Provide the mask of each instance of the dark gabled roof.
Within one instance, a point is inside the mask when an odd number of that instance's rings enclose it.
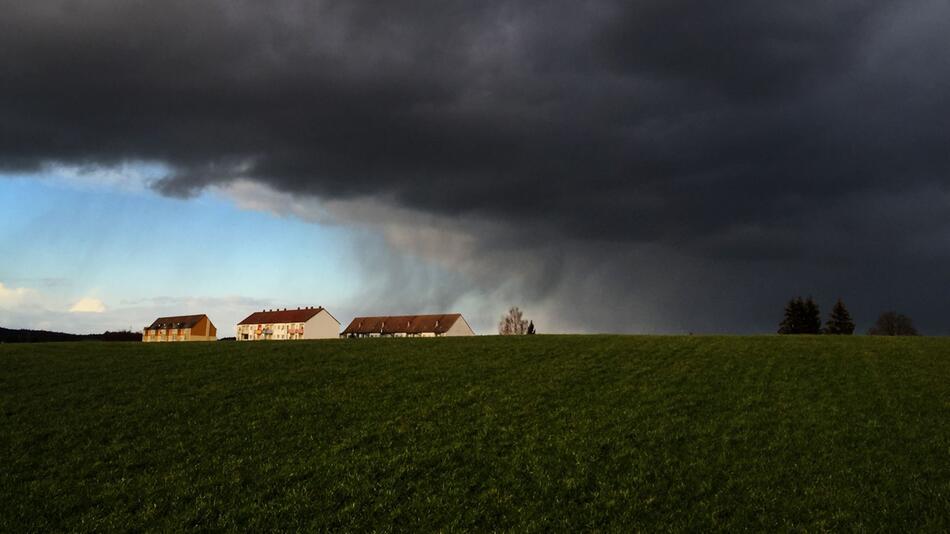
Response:
[[[253,313],[237,324],[268,324],[291,323],[302,323],[307,321],[321,312],[326,310],[322,307],[307,307],[307,308],[272,310],[266,310]],[[325,312],[338,323],[329,312]]]
[[[156,329],[179,328],[191,328],[203,318],[207,317],[206,314],[199,314],[197,315],[162,317],[156,319],[148,328],[149,330]]]
[[[435,333],[439,334],[447,331],[461,318],[461,314],[442,314],[356,317],[341,334],[368,334],[372,333],[387,334],[403,333],[408,334]]]

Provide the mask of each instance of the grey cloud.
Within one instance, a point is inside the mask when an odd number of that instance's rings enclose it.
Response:
[[[287,194],[344,202],[375,199],[414,214],[420,225],[430,217],[492,222],[474,233],[470,256],[452,263],[474,281],[471,290],[553,306],[582,303],[589,318],[574,328],[634,330],[765,329],[775,318],[757,319],[786,295],[811,292],[832,298],[844,290],[867,312],[902,305],[926,331],[949,331],[937,318],[950,311],[920,286],[946,284],[948,140],[950,62],[942,48],[949,12],[945,2],[809,1],[781,5],[751,1],[513,2],[284,2],[99,2],[0,2],[0,168],[37,169],[50,162],[105,166],[130,161],[162,162],[173,171],[152,185],[161,194],[186,197],[210,186],[251,179]],[[516,289],[507,289],[505,266],[514,250],[526,271]],[[392,221],[366,216],[382,233]],[[418,266],[393,275],[413,278]],[[426,295],[423,299],[444,303],[448,296]],[[712,311],[704,317],[692,313],[698,305]]]

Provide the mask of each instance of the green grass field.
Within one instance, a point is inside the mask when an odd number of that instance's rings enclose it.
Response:
[[[403,530],[859,530],[950,530],[950,338],[536,336],[519,338],[337,340],[310,342],[160,344],[94,343],[0,345],[0,527],[1,531],[238,529]]]

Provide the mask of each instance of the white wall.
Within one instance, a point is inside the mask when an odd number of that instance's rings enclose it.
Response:
[[[450,329],[445,332],[442,336],[471,336],[475,335],[474,331],[470,327],[464,319],[463,317],[459,317]]]
[[[338,338],[340,333],[340,324],[330,316],[326,310],[322,310],[304,324],[304,332],[303,339],[323,339]]]

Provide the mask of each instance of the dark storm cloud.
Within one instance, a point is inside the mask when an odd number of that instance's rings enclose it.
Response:
[[[652,74],[659,77],[703,84],[736,98],[783,95],[800,90],[808,83],[833,74],[836,69],[848,68],[866,37],[868,25],[886,3],[864,0],[852,1],[764,4],[760,2],[734,1],[705,3],[675,0],[624,3],[599,38],[608,62],[625,72]]]
[[[881,306],[905,305],[932,316],[950,311],[919,285],[944,284],[948,259],[947,180],[950,64],[943,39],[950,11],[944,2],[808,1],[780,4],[754,1],[452,2],[194,2],[0,2],[0,166],[26,170],[50,162],[108,165],[129,160],[162,161],[174,171],[154,187],[165,195],[188,196],[207,186],[246,177],[287,193],[331,199],[378,198],[422,214],[488,220],[508,229],[484,236],[477,253],[484,261],[503,248],[534,250],[542,267],[527,294],[536,300],[555,293],[576,301],[598,291],[586,282],[584,296],[562,288],[593,269],[594,284],[615,293],[671,284],[666,274],[681,273],[663,296],[649,294],[669,328],[690,329],[681,295],[693,294],[706,306],[732,310],[708,328],[756,328],[773,322],[742,318],[775,307],[774,299],[792,291],[852,294],[874,307],[870,293],[883,293]],[[624,329],[627,317],[596,323]],[[582,260],[562,262],[562,253]]]

